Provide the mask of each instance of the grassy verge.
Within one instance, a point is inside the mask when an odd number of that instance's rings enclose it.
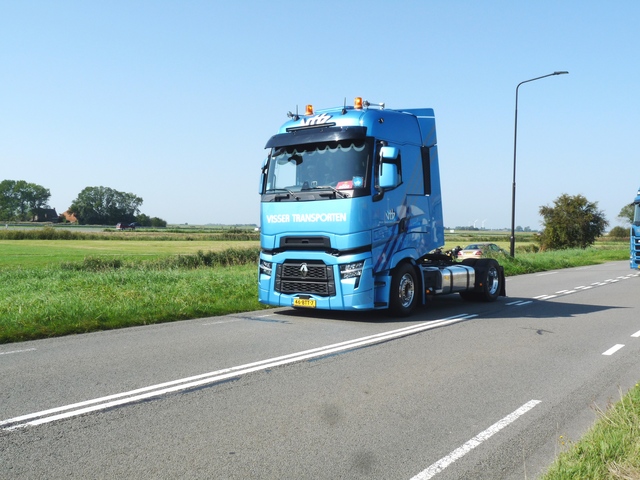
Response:
[[[0,344],[77,333],[225,314],[262,308],[257,301],[257,269],[258,247],[249,247],[253,242],[244,242],[245,248],[229,248],[235,243],[203,243],[208,246],[217,245],[228,247],[216,251],[175,254],[182,251],[192,252],[191,247],[199,246],[198,242],[124,242],[108,241],[106,246],[100,239],[63,243],[59,240],[37,240],[1,241],[3,252],[0,265]],[[594,248],[586,250],[519,254],[513,259],[507,256],[500,258],[507,276],[624,259],[628,257],[627,249],[618,248]]]
[[[629,256],[628,246],[625,243],[624,247],[614,245],[614,246],[593,247],[586,249],[578,249],[532,253],[516,253],[515,257],[505,256],[498,257],[500,264],[504,266],[506,275],[511,276],[530,273],[597,264],[604,263],[610,261],[628,260]]]
[[[599,419],[588,433],[577,443],[570,445],[569,449],[559,455],[554,463],[542,478],[542,480],[567,480],[571,479],[612,480],[625,480],[640,479],[640,384],[636,384],[618,403],[611,405],[604,411],[598,411]]]
[[[261,305],[257,302],[256,279],[258,249],[244,249],[182,255],[153,259],[145,262],[115,258],[87,257],[83,262],[67,262],[43,268],[7,269],[0,271],[0,343],[12,342],[100,330],[225,314],[260,309]]]

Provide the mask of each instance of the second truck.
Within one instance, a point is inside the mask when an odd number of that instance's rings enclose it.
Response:
[[[636,269],[640,268],[640,187],[633,203],[634,215],[630,231],[630,266],[632,269]]]
[[[274,306],[349,311],[388,309],[393,315],[406,316],[433,295],[456,293],[469,300],[492,301],[506,294],[504,270],[495,259],[487,258],[460,261],[439,252],[444,245],[444,227],[435,120],[433,109],[385,109],[383,104],[374,106],[357,97],[352,105],[316,111],[309,104],[304,114],[289,113],[289,119],[267,143],[268,157],[263,163],[259,191],[261,195],[261,251],[259,261],[259,302]]]

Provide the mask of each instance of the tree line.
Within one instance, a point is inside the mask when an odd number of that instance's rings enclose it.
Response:
[[[84,188],[73,201],[65,213],[75,216],[79,224],[90,225],[114,225],[118,223],[136,223],[141,226],[160,227],[165,227],[168,222],[158,217],[150,217],[140,212],[140,208],[143,202],[142,198],[132,193],[121,192],[108,187],[99,186]],[[33,221],[44,209],[51,209],[48,202],[51,196],[50,190],[42,186],[22,180],[3,180],[0,184],[0,221]],[[61,214],[57,220],[66,222],[66,218]]]
[[[594,244],[596,239],[603,235],[609,223],[597,204],[580,195],[572,196],[563,194],[554,201],[553,206],[543,206],[538,210],[542,218],[543,229],[539,237],[541,249],[550,250],[569,248],[585,248]],[[121,192],[108,187],[84,187],[66,212],[75,216],[80,224],[103,225],[114,225],[118,223],[137,223],[142,226],[165,227],[167,222],[157,217],[149,217],[139,211],[144,199],[132,193]],[[5,180],[0,183],[0,221],[31,221],[40,209],[50,208],[48,202],[51,195],[49,190],[42,186],[24,181]],[[628,204],[621,209],[618,218],[629,222],[633,222],[633,204]]]

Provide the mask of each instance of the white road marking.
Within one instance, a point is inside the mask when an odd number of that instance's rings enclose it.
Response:
[[[419,324],[317,348],[238,366],[150,386],[77,403],[53,408],[0,421],[0,428],[8,431],[23,427],[43,424],[92,412],[141,401],[150,398],[157,397],[171,393],[195,388],[233,378],[237,378],[246,374],[319,357],[403,337],[477,317],[477,314],[461,314],[455,316]]]
[[[0,355],[6,355],[18,353],[23,353],[27,352],[34,351],[37,349],[35,348],[28,348],[30,349],[25,349],[9,351],[5,352],[0,352]]]
[[[547,300],[555,298],[561,295],[567,295],[586,290],[599,286],[603,286],[618,282],[621,280],[619,279],[625,280],[640,275],[640,273],[633,273],[628,275],[624,276],[617,277],[616,279],[608,279],[601,282],[594,282],[588,286],[578,286],[571,290],[562,290],[558,291],[553,295],[540,295],[532,298],[535,300]],[[558,273],[556,272],[547,272],[550,273]],[[545,275],[543,274],[539,274],[538,276]]]
[[[538,400],[531,400],[516,410],[477,435],[467,442],[446,456],[436,462],[423,471],[416,475],[410,480],[426,480],[430,479],[437,474],[481,444],[496,433],[512,423],[540,403],[542,402]]]
[[[244,320],[241,318],[234,318],[227,320],[215,321],[201,324],[202,326],[206,326],[222,324],[229,323],[238,322]],[[252,318],[260,319],[261,318],[265,318],[269,317],[276,316],[276,314],[270,313],[271,314],[259,315],[253,316]]]
[[[531,300],[526,301],[522,300],[518,300],[520,301],[516,301],[505,304],[508,306],[521,306],[529,304],[534,302]]]
[[[620,344],[616,344],[616,345],[612,347],[606,351],[601,354],[609,356],[612,355],[619,350],[625,346],[626,345]]]
[[[535,297],[537,298],[535,299],[546,300],[550,299],[555,298],[559,295],[543,295],[539,297]]]
[[[238,319],[232,319],[230,320],[217,321],[213,322],[206,323],[200,324],[203,326],[217,325],[221,324],[238,322],[242,320]]]
[[[631,335],[631,337],[637,338],[640,337],[640,331],[637,332]]]

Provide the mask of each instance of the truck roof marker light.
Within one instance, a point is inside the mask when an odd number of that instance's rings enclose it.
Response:
[[[358,110],[362,110],[363,108],[363,102],[362,97],[355,97],[354,102],[354,108]]]
[[[306,110],[305,115],[309,116],[314,115],[314,112],[313,107],[311,104],[307,104],[306,106]]]

